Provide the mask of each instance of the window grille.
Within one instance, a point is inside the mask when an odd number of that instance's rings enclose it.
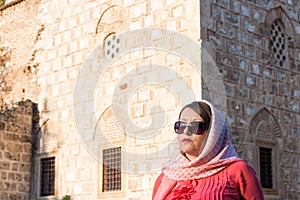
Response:
[[[54,195],[55,193],[55,157],[51,157],[47,158],[42,158],[40,164],[40,196],[47,196]]]
[[[272,189],[273,188],[272,173],[272,149],[268,148],[261,147],[259,148],[260,158],[260,178],[261,184],[263,188],[268,188]]]
[[[119,37],[114,33],[112,33],[105,38],[104,43],[105,41],[104,45],[105,55],[108,60],[114,59],[115,57],[119,55],[120,51],[120,42],[121,42]]]
[[[103,185],[102,190],[103,192],[112,191],[120,191],[121,189],[121,147],[116,147],[118,148],[114,148],[103,150]]]
[[[275,66],[282,67],[286,66],[287,58],[287,45],[286,38],[285,34],[284,27],[280,20],[277,20],[272,23],[271,28],[270,51],[271,50],[273,54],[273,63]]]

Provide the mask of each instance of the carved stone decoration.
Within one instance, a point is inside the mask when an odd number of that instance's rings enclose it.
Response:
[[[281,6],[279,6],[270,10],[267,14],[265,20],[266,23],[270,25],[277,19],[280,19],[284,25],[285,27],[285,33],[292,38],[294,38],[295,32],[294,27],[291,20],[284,10]]]
[[[96,34],[104,31],[106,25],[107,26],[108,26],[118,22],[121,23],[127,20],[128,16],[127,11],[122,7],[118,5],[113,5],[109,7],[103,12],[98,21],[96,29]]]
[[[254,134],[256,137],[273,139],[277,137],[282,137],[281,133],[281,129],[277,121],[273,115],[265,108],[264,108],[255,114],[250,123],[249,132],[249,134]]]
[[[110,35],[106,37],[104,45],[104,49],[106,58],[110,60],[114,58],[119,55],[120,49],[120,38],[115,34],[110,34]]]

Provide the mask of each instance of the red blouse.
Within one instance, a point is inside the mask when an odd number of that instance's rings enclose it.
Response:
[[[176,185],[164,200],[238,200],[242,199],[251,200],[262,200],[264,199],[262,190],[259,182],[253,169],[244,161],[237,161],[230,165],[226,168],[220,172],[209,177],[192,180],[182,181],[178,181]],[[162,173],[157,179],[155,183],[152,198],[155,196],[156,192],[159,187],[163,187],[163,185],[160,185],[164,174]]]

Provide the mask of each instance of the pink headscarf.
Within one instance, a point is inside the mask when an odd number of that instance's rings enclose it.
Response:
[[[202,178],[210,176],[219,172],[233,162],[240,160],[237,155],[232,144],[230,140],[230,135],[223,116],[210,102],[203,100],[202,102],[208,104],[211,109],[212,116],[211,119],[211,123],[207,139],[204,147],[202,151],[196,159],[190,161],[181,153],[179,147],[173,153],[170,160],[167,165],[167,166],[163,168],[164,177],[162,180],[161,186],[156,193],[154,200],[159,200],[164,199],[176,184],[176,181],[189,180]]]

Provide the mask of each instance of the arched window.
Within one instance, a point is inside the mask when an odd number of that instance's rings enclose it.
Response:
[[[58,159],[57,154],[58,156],[59,149],[64,142],[64,135],[60,125],[54,121],[46,120],[40,128],[38,133],[36,137],[37,140],[35,146],[36,159],[34,171],[35,176],[33,181],[38,182],[33,189],[35,192],[35,197],[38,199],[43,197],[48,198],[48,196],[54,196],[58,194],[57,185],[58,187],[58,177],[59,171],[58,173],[59,168]]]
[[[284,25],[280,19],[276,19],[271,25],[271,31],[270,29],[271,34],[269,46],[272,54],[273,56],[273,65],[277,67],[287,68],[288,54],[288,48]]]
[[[274,116],[265,108],[263,108],[258,112],[254,115],[250,123],[249,134],[255,136],[256,154],[257,159],[256,162],[257,169],[256,170],[262,186],[265,193],[270,194],[277,194],[278,186],[279,179],[276,175],[278,171],[278,167],[277,166],[279,161],[278,148],[278,141],[277,139],[282,137],[281,134],[281,130],[279,124]]]
[[[293,51],[289,51],[289,48],[294,48],[293,38],[295,38],[295,30],[291,19],[289,16],[281,6],[279,6],[270,9],[266,14],[265,19],[265,26],[269,28],[270,33],[269,38],[269,53],[274,56],[269,60],[271,65],[282,68],[289,68],[294,59],[296,55]]]
[[[98,156],[99,160],[98,170],[98,180],[99,182],[98,193],[101,198],[111,198],[112,194],[119,197],[124,198],[125,184],[126,183],[124,173],[122,173],[122,168],[124,171],[124,157],[123,153],[125,148],[125,132],[121,131],[118,123],[114,118],[113,110],[112,106],[107,107],[99,117],[94,131],[93,140],[97,147]]]

